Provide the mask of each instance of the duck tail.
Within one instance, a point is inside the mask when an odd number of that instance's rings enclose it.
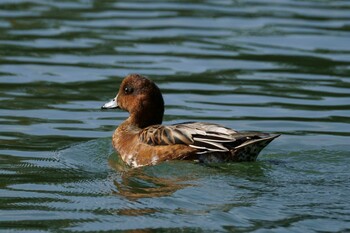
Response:
[[[280,134],[261,134],[263,135],[258,135],[259,137],[255,139],[248,140],[241,144],[235,147],[230,149],[231,155],[230,160],[239,162],[254,161],[256,160],[258,156],[262,149],[266,147],[271,141],[280,136]]]

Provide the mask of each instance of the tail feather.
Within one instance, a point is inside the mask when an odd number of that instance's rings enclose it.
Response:
[[[236,147],[231,149],[231,156],[232,161],[255,161],[257,158],[262,149],[266,147],[272,140],[280,136],[279,134],[277,135],[270,135],[266,137],[258,139],[251,140],[244,143]]]
[[[275,135],[265,134],[261,135],[257,138],[248,140],[237,146],[233,147],[227,152],[212,152],[208,153],[207,151],[203,153],[197,153],[199,161],[206,163],[227,162],[244,162],[255,161],[262,149],[268,145],[272,140],[280,136],[281,135]]]

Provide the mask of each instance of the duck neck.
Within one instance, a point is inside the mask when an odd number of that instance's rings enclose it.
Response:
[[[164,108],[161,109],[153,110],[139,112],[131,113],[128,119],[130,124],[142,129],[143,128],[153,125],[157,125],[162,123],[162,121],[164,113]]]

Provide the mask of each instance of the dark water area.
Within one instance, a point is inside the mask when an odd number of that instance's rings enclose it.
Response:
[[[350,1],[302,1],[292,0],[236,1],[232,0],[178,1],[43,0],[0,0],[0,232],[95,232],[99,231],[162,232],[350,232]],[[192,121],[214,122],[239,130],[263,131],[283,134],[261,153],[257,162],[203,165],[181,161],[166,162],[156,166],[133,169],[126,168],[112,148],[111,137],[113,131],[128,115],[124,111],[101,111],[100,106],[115,95],[122,78],[129,73],[140,73],[153,79],[163,91],[166,107],[164,124]]]

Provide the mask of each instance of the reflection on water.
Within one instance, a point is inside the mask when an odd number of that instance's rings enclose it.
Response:
[[[350,3],[344,0],[334,1],[269,1],[155,1],[65,0],[1,0],[0,8],[0,228],[5,230],[30,231],[114,231],[119,230],[152,231],[255,231],[259,230],[303,232],[316,231],[336,232],[349,230],[349,153],[350,51],[349,47]],[[148,76],[156,82],[164,93],[166,108],[164,123],[169,124],[187,121],[206,121],[218,123],[240,130],[264,131],[283,134],[264,150],[256,163],[200,165],[188,162],[167,162],[158,166],[133,170],[125,167],[111,147],[111,135],[116,126],[128,116],[126,112],[101,112],[99,107],[115,93],[124,75],[136,72]]]
[[[183,179],[176,178],[166,177],[168,178],[156,177],[151,175],[147,175],[142,169],[132,169],[122,173],[119,182],[117,179],[113,182],[116,188],[116,189],[113,193],[120,195],[128,199],[132,200],[142,198],[152,198],[156,197],[169,196],[178,190],[186,187],[191,185],[190,184],[180,183],[183,182],[189,181],[189,179],[181,178]]]
[[[193,181],[196,177],[189,177],[189,173],[185,175],[180,173],[171,174],[171,170],[175,168],[170,169],[168,164],[164,164],[167,166],[165,173],[159,172],[163,170],[160,166],[155,170],[152,168],[138,168],[134,169],[125,164],[117,154],[112,153],[108,160],[109,166],[117,172],[118,176],[116,177],[112,176],[113,182],[115,187],[112,191],[112,193],[126,198],[130,200],[136,200],[140,198],[147,198],[169,196],[178,190],[190,186],[188,182]],[[177,166],[180,172],[183,169],[182,162],[177,161]],[[162,174],[166,177],[161,177]]]

